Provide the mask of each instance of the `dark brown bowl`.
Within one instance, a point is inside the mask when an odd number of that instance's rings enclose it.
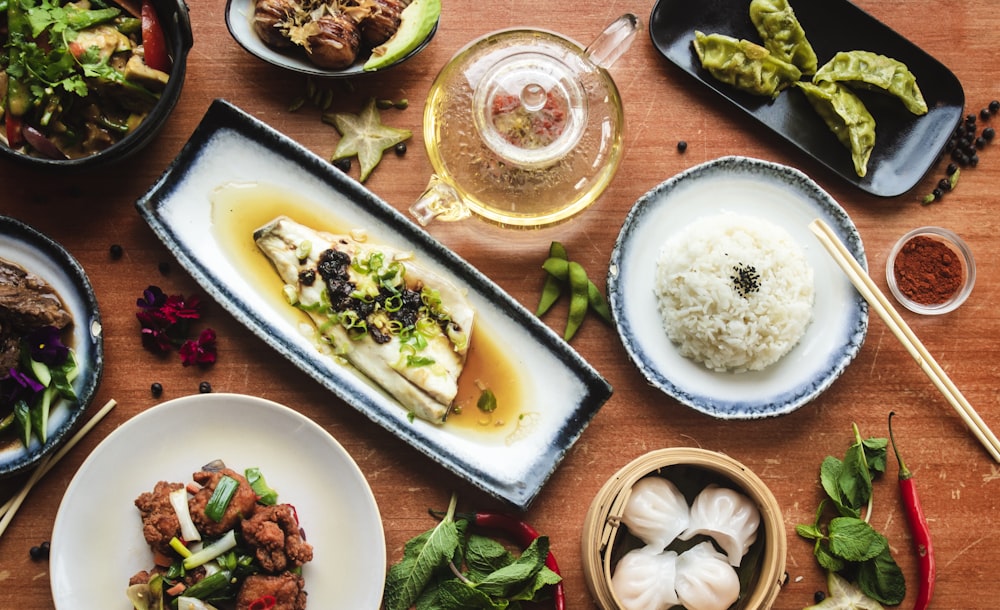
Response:
[[[187,56],[193,44],[193,37],[188,8],[184,0],[151,0],[163,29],[169,51],[173,62],[169,80],[159,100],[150,113],[135,130],[118,142],[107,148],[94,154],[74,159],[53,159],[28,155],[0,144],[0,155],[13,160],[33,167],[45,169],[90,169],[122,160],[143,148],[156,136],[167,120],[176,105],[184,85]]]

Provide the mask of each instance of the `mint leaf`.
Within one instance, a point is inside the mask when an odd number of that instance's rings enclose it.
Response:
[[[421,534],[406,543],[402,560],[390,567],[386,577],[385,592],[385,609],[390,610],[406,610],[411,607],[431,580],[437,570],[446,565],[454,558],[461,544],[459,529],[453,518],[457,497],[453,495],[447,514],[436,527]]]
[[[456,579],[451,579],[440,584],[433,606],[428,606],[426,610],[504,610],[511,604],[505,599],[495,600],[485,593]],[[424,608],[418,606],[417,610],[424,610]]]
[[[491,596],[508,598],[528,585],[542,568],[549,551],[549,542],[547,537],[541,536],[533,541],[514,562],[495,571],[477,584],[478,588]]]
[[[551,585],[556,585],[563,579],[557,574],[547,567],[543,566],[535,575],[531,582],[520,591],[511,596],[511,601],[540,601],[539,593],[542,588]]]
[[[838,484],[843,468],[843,462],[834,456],[827,456],[823,461],[821,465],[820,474],[821,483],[829,498],[838,504],[842,504],[843,500],[840,493],[840,489]]]
[[[864,440],[862,444],[867,462],[870,470],[879,473],[885,473],[887,464],[887,454],[888,438],[870,438]]]
[[[887,539],[862,520],[850,517],[839,517],[831,520],[829,528],[829,539],[831,552],[848,561],[859,562],[866,561],[880,555],[888,546]]]
[[[843,463],[843,467],[837,482],[844,504],[853,509],[859,509],[867,504],[872,492],[872,479],[864,453],[863,445],[859,442],[854,444],[848,449]]]
[[[842,570],[846,567],[846,563],[842,558],[838,557],[831,553],[828,542],[824,540],[817,540],[814,549],[814,554],[820,566],[829,571],[834,572],[838,572]]]
[[[477,582],[484,580],[490,574],[514,562],[514,557],[500,542],[488,537],[474,534],[469,536],[466,548],[465,562],[468,570],[467,577],[471,580]]]
[[[877,556],[861,564],[857,576],[859,588],[867,595],[886,605],[899,605],[903,600],[906,593],[905,579],[901,570],[892,556],[887,545],[884,550]]]

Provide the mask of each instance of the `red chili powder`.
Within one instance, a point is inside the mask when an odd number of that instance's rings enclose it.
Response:
[[[965,271],[961,258],[946,244],[929,236],[919,235],[907,241],[896,256],[893,268],[894,275],[900,291],[911,300],[922,305],[936,305],[946,302],[958,292],[964,281]]]

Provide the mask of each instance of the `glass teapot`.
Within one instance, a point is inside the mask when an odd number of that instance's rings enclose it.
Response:
[[[502,30],[477,39],[459,51],[441,71],[431,86],[424,112],[423,136],[434,173],[424,194],[409,209],[424,227],[435,219],[450,221],[466,218],[473,214],[504,227],[523,228],[541,227],[567,219],[589,206],[610,183],[622,157],[624,115],[620,96],[607,68],[627,50],[640,24],[634,14],[625,14],[609,25],[586,49],[556,33],[532,29]]]

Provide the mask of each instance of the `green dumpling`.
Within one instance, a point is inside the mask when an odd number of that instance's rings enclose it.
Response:
[[[871,89],[881,90],[898,98],[911,113],[921,115],[928,113],[928,107],[917,85],[915,76],[904,63],[886,56],[867,51],[854,50],[838,53],[817,71],[813,78],[813,82],[841,82],[854,86],[859,86]]]
[[[875,120],[859,97],[847,87],[835,82],[824,82],[817,84],[806,82],[799,82],[795,84],[805,94],[810,103],[842,144],[850,150],[857,175],[863,178],[867,173],[867,167],[875,142]]]
[[[786,0],[752,0],[749,9],[749,15],[765,46],[774,56],[797,66],[804,75],[816,73],[818,62],[817,56],[807,38],[803,28],[796,17],[792,8]]]
[[[702,66],[715,78],[749,93],[774,98],[784,89],[801,78],[801,72],[797,67],[774,56],[765,48],[752,42],[720,34],[707,35],[699,31],[695,31],[694,47]]]

